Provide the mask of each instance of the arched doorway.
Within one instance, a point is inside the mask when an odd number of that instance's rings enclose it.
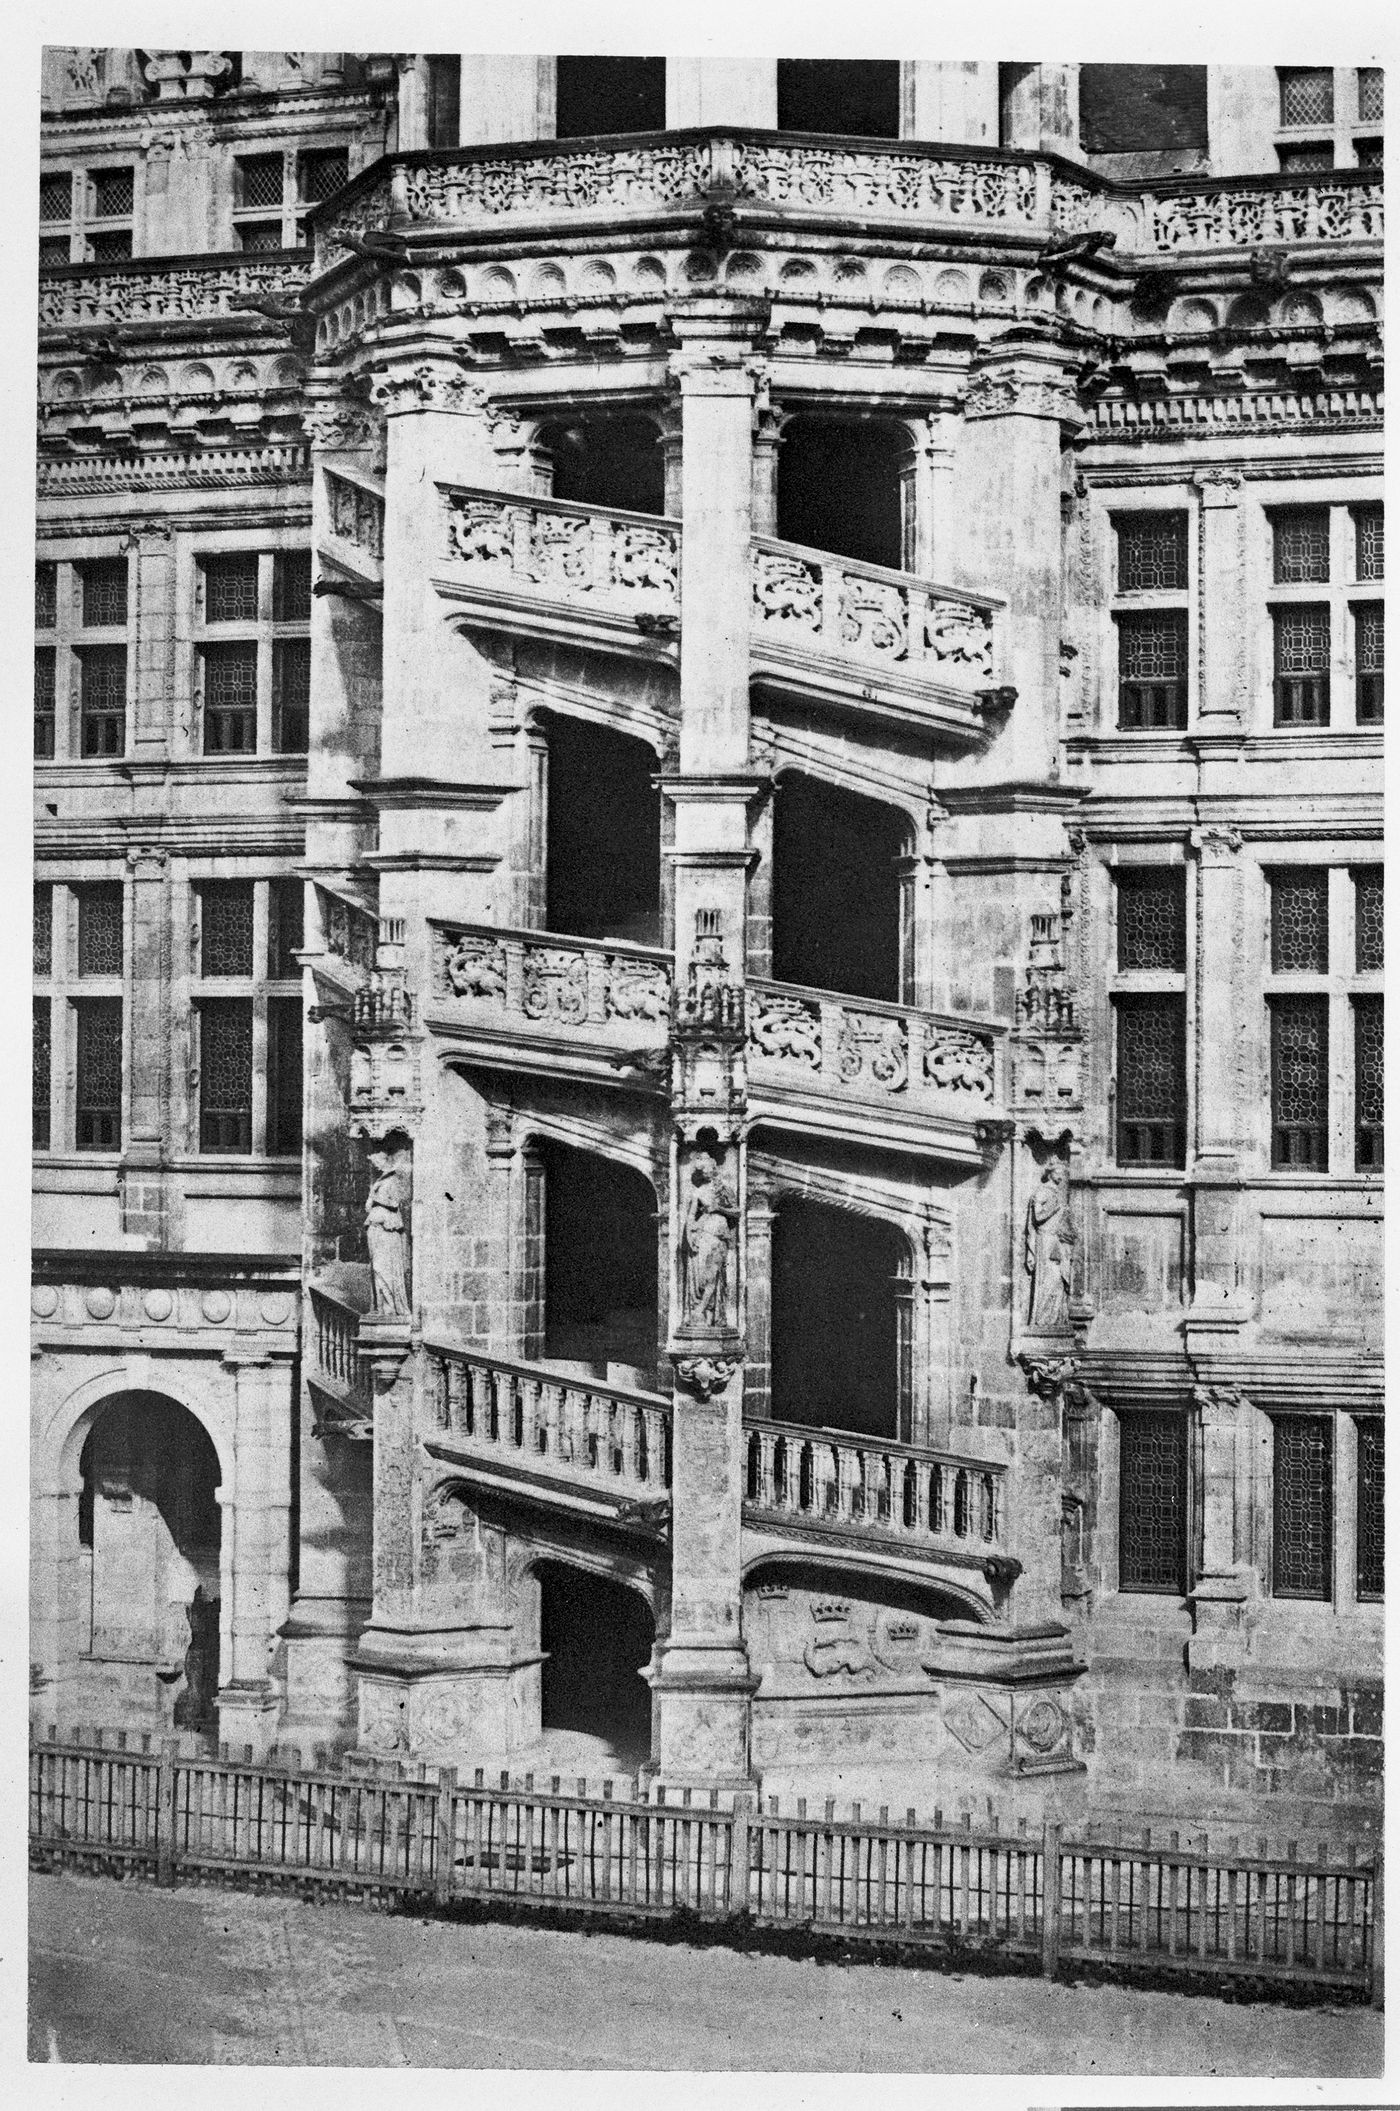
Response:
[[[536,1565],[540,1610],[540,1646],[544,1659],[541,1682],[541,1727],[544,1738],[567,1746],[578,1756],[635,1770],[651,1751],[651,1694],[640,1674],[651,1657],[656,1628],[652,1614],[640,1592],[611,1579],[561,1562],[542,1561]]]
[[[174,1401],[156,1393],[128,1392],[98,1407],[82,1446],[76,1526],[81,1597],[78,1625],[79,1651],[88,1658],[96,1689],[116,1708],[197,1731],[214,1727],[220,1678],[221,1551],[220,1467],[212,1440],[195,1416]]]

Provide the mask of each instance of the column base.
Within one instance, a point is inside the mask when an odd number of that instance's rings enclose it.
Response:
[[[749,1668],[746,1652],[728,1643],[714,1646],[670,1642],[659,1650],[660,1665],[652,1678],[659,1732],[659,1753],[654,1772],[656,1781],[681,1788],[735,1788],[751,1786],[751,1702],[760,1680]]]
[[[216,1697],[219,1742],[236,1749],[251,1747],[253,1759],[263,1759],[277,1739],[284,1705],[282,1693],[267,1681],[232,1682],[220,1689]]]
[[[369,1755],[411,1755],[441,1766],[473,1766],[517,1752],[539,1741],[541,1656],[504,1657],[494,1662],[464,1663],[463,1637],[425,1637],[423,1655],[409,1654],[408,1638],[366,1635],[350,1666],[356,1676],[358,1748]],[[395,1648],[390,1659],[385,1643]]]
[[[1194,1630],[1185,1647],[1186,1662],[1189,1672],[1236,1667],[1253,1654],[1253,1593],[1248,1577],[1233,1573],[1199,1577],[1189,1597]]]

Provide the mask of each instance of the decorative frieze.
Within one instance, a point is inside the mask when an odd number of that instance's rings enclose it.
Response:
[[[678,528],[641,517],[555,502],[510,500],[478,490],[444,488],[446,524],[445,553],[451,560],[497,582],[562,600],[584,597],[592,604],[679,613],[680,537]]]
[[[1377,388],[1350,387],[1309,391],[1291,389],[1212,393],[1153,394],[1137,399],[1116,395],[1099,398],[1086,412],[1094,438],[1147,439],[1216,438],[1230,434],[1285,430],[1381,430],[1384,417],[1384,392]]]
[[[996,1096],[995,1036],[991,1031],[910,1008],[856,1006],[828,994],[757,982],[748,991],[748,1051],[755,1078],[765,1083],[820,1086],[833,1092],[888,1096],[930,1106],[961,1102],[960,1111],[981,1113]]]
[[[1174,252],[1234,248],[1255,249],[1260,243],[1323,242],[1382,239],[1384,229],[1382,184],[1376,180],[1350,185],[1323,182],[1276,188],[1250,183],[1168,195],[1147,194],[1140,203],[1146,247]]]
[[[331,532],[339,539],[362,551],[378,563],[383,560],[385,506],[383,497],[365,486],[327,470],[324,474],[329,508]]]
[[[36,478],[38,494],[47,497],[230,488],[250,486],[310,484],[310,450],[303,445],[278,445],[251,448],[214,448],[191,451],[112,455],[70,455],[39,458]]]
[[[44,274],[39,285],[39,328],[65,330],[82,325],[112,326],[227,318],[240,314],[238,303],[252,297],[290,297],[300,293],[310,280],[310,260],[269,261],[250,256],[236,261],[224,259],[215,264],[148,260],[138,268],[91,269],[72,275]]]
[[[831,653],[868,664],[895,664],[949,685],[981,689],[993,679],[994,612],[1000,604],[988,599],[954,595],[915,576],[807,550],[767,537],[754,542],[752,560],[754,625],[761,642]]]

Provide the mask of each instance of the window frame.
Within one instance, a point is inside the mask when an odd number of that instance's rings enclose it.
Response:
[[[1106,603],[1102,636],[1105,676],[1100,702],[1100,731],[1136,742],[1153,738],[1178,741],[1194,727],[1198,711],[1196,662],[1198,627],[1198,494],[1170,485],[1159,490],[1107,494],[1103,508],[1104,532],[1103,582]],[[1179,698],[1166,725],[1128,724],[1124,714],[1125,686],[1122,620],[1168,614],[1179,620],[1184,631],[1183,664]],[[1175,588],[1128,588],[1124,584],[1122,535],[1143,516],[1184,516],[1185,583]]]
[[[1383,136],[1384,117],[1362,115],[1361,76],[1382,70],[1340,65],[1336,67],[1275,67],[1272,133],[1279,168],[1282,173],[1306,174],[1296,163],[1289,169],[1290,152],[1310,147],[1331,149],[1330,168],[1343,169],[1362,165],[1359,149]],[[1300,73],[1330,73],[1332,80],[1332,117],[1320,117],[1285,121],[1284,80]]]
[[[69,540],[40,547],[36,562],[51,567],[54,575],[53,624],[41,629],[36,620],[36,653],[52,654],[53,674],[52,753],[36,754],[35,762],[113,767],[129,753],[135,704],[137,581],[133,571],[135,557],[111,535],[105,535],[91,544]],[[84,711],[84,657],[100,652],[126,656],[120,744],[86,751],[85,720],[90,715]],[[124,561],[128,566],[125,624],[87,624],[84,620],[84,573],[93,563]]]
[[[1272,1184],[1303,1184],[1350,1179],[1379,1180],[1382,1169],[1358,1165],[1356,1155],[1354,998],[1384,993],[1384,970],[1358,967],[1357,874],[1382,870],[1377,844],[1360,841],[1310,858],[1303,843],[1290,843],[1283,859],[1258,866],[1258,922],[1263,999],[1260,1098],[1265,1118],[1259,1140],[1259,1171]],[[1327,1024],[1327,1151],[1325,1168],[1275,1164],[1272,1030],[1269,1015],[1274,999],[1308,995],[1325,1005]],[[1272,881],[1277,873],[1318,869],[1327,873],[1327,968],[1280,970],[1274,968]]]
[[[190,634],[191,753],[212,766],[245,765],[253,758],[296,762],[304,767],[309,745],[309,689],[306,748],[279,745],[278,647],[290,642],[310,644],[310,594],[304,615],[288,617],[279,613],[282,603],[278,582],[286,559],[310,559],[309,542],[265,538],[257,542],[241,537],[191,541],[189,590]],[[211,656],[223,650],[240,649],[254,652],[255,701],[252,708],[254,741],[250,747],[208,748],[208,672]],[[254,557],[257,567],[256,613],[251,616],[209,619],[209,566],[228,559]]]
[[[40,220],[41,266],[63,262],[101,264],[144,253],[138,239],[144,208],[144,165],[139,155],[129,161],[98,153],[92,160],[66,161],[41,170],[41,181],[68,175],[70,187],[69,212],[63,219]],[[115,173],[128,173],[132,180],[132,204],[128,211],[109,214],[97,212],[97,179]],[[44,256],[43,244],[55,245],[66,238],[68,246],[66,257]],[[95,246],[117,241],[117,251],[98,255]]]
[[[1383,723],[1383,677],[1379,685],[1382,717],[1369,720],[1358,716],[1357,609],[1384,602],[1384,579],[1362,576],[1361,523],[1368,514],[1384,510],[1381,500],[1359,482],[1323,488],[1323,497],[1300,482],[1257,504],[1251,571],[1258,584],[1258,704],[1252,730],[1290,740],[1306,741],[1339,734],[1378,738]],[[1276,578],[1275,531],[1281,516],[1325,510],[1328,518],[1328,578],[1285,581]],[[1279,674],[1281,620],[1300,607],[1326,612],[1328,639],[1325,661],[1319,656],[1314,674]],[[1318,703],[1308,716],[1280,716],[1280,709],[1306,708],[1305,691],[1310,682]]]
[[[298,887],[302,884],[294,872],[232,867],[225,859],[192,864],[187,876],[190,945],[189,998],[191,1049],[187,1134],[189,1155],[201,1163],[266,1164],[276,1167],[301,1160],[302,1136],[287,1149],[271,1149],[277,1139],[272,1104],[272,1030],[269,1023],[279,1005],[303,1005],[303,975],[299,962],[291,975],[275,976],[270,948],[271,908],[274,886]],[[248,1148],[205,1144],[203,1089],[203,1022],[208,1005],[231,1001],[247,1004],[251,1015],[251,1068]],[[247,974],[214,974],[204,971],[204,889],[234,883],[252,888],[251,968]]]

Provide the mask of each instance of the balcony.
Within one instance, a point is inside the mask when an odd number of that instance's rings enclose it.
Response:
[[[1007,1467],[918,1446],[876,1440],[746,1416],[747,1475],[743,1509],[744,1525],[768,1540],[816,1541],[862,1548],[902,1561],[937,1562],[957,1568],[979,1570],[998,1598],[1021,1568],[1008,1552]]]
[[[334,1289],[327,1281],[313,1281],[309,1288],[311,1323],[307,1345],[307,1380],[316,1412],[315,1434],[363,1441],[373,1439],[373,1391],[368,1372],[361,1365],[358,1349],[358,1329],[366,1307],[355,1300],[349,1281]],[[368,1284],[363,1284],[363,1295],[368,1303]]]
[[[638,1067],[661,1071],[668,1033],[672,970],[667,954],[621,941],[590,942],[550,933],[434,921],[432,931],[432,992],[428,1023],[438,1035],[492,1065],[537,1075],[552,1072],[616,1085],[622,1072]]]
[[[39,323],[41,330],[65,330],[92,324],[107,333],[120,324],[137,329],[143,336],[158,328],[236,318],[243,331],[266,333],[268,323],[239,305],[248,299],[294,302],[311,277],[311,257],[306,251],[256,255],[148,257],[109,263],[49,266],[40,274]]]
[[[671,1401],[666,1397],[573,1377],[539,1364],[516,1363],[433,1340],[424,1344],[425,1398],[437,1431],[426,1446],[441,1463],[459,1466],[476,1484],[499,1487],[653,1531],[661,1529],[670,1507]]]
[[[318,556],[344,575],[377,594],[383,592],[385,503],[382,486],[362,475],[347,474],[343,469],[322,469],[327,503],[325,527],[318,545]]]
[[[977,1127],[1005,1111],[1003,1028],[991,1022],[958,1018],[769,981],[756,981],[749,986],[747,1039],[750,1117],[771,1126],[839,1137],[898,1151],[929,1150],[971,1162],[980,1156]]]

